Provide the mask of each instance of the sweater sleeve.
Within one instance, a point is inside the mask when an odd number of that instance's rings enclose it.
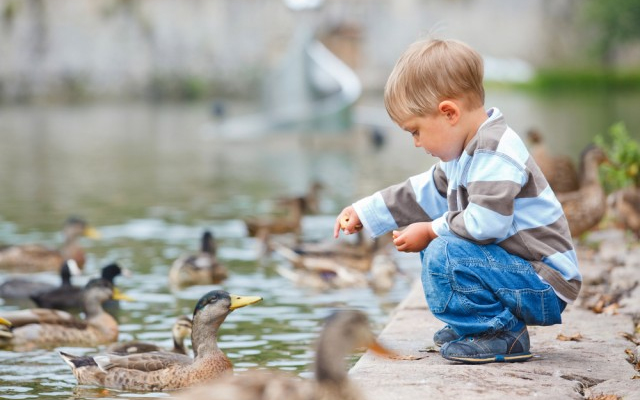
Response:
[[[415,222],[431,221],[443,215],[447,208],[446,194],[447,190],[447,176],[437,163],[426,172],[412,177],[402,183],[388,187],[354,203],[353,205],[361,221],[374,237]]]

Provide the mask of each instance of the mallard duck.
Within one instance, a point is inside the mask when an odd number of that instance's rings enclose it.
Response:
[[[544,143],[543,138],[539,131],[535,129],[530,129],[527,135],[530,145],[530,152],[551,187],[555,193],[571,192],[579,189],[580,185],[578,173],[572,159],[567,156],[557,156],[551,155]]]
[[[41,245],[36,244],[32,244],[9,246],[0,249],[0,269],[11,270],[22,272],[51,271],[56,271],[65,260],[70,259],[75,260],[79,268],[83,269],[85,262],[85,255],[84,251],[77,240],[82,236],[93,238],[99,238],[99,232],[88,225],[84,219],[77,217],[71,217],[66,220],[63,229],[64,242],[61,248],[57,249],[51,249]]]
[[[606,195],[599,178],[599,165],[607,160],[606,155],[602,149],[596,146],[589,146],[583,152],[581,159],[581,171],[582,173],[580,189],[572,192],[562,193],[558,193],[557,197],[561,204],[567,219],[571,235],[576,238],[596,226],[602,219],[606,211]]]
[[[221,290],[215,290],[207,293],[199,300],[194,309],[191,341],[194,354],[193,359],[185,355],[165,352],[156,352],[126,355],[118,355],[108,354],[90,357],[79,357],[60,352],[61,357],[71,368],[80,385],[93,385],[123,390],[161,391],[187,387],[202,383],[232,372],[232,364],[217,344],[218,329],[229,313],[236,309],[261,301],[263,298],[252,296],[236,296]]]
[[[258,371],[252,371],[223,378],[202,386],[185,391],[179,395],[179,399],[190,400],[274,400],[278,399],[297,400],[358,400],[364,398],[360,390],[349,379],[345,366],[345,358],[354,349],[365,346],[377,353],[386,356],[391,356],[395,354],[377,343],[369,325],[367,317],[364,313],[354,310],[344,310],[335,313],[327,319],[322,332],[317,343],[314,364],[315,380],[303,380],[285,373]]]
[[[180,316],[173,325],[172,329],[173,345],[172,349],[166,350],[156,344],[152,343],[137,341],[131,341],[112,344],[105,349],[107,353],[126,354],[145,353],[157,351],[167,351],[180,354],[187,354],[187,350],[184,342],[186,338],[191,336],[192,328],[192,320],[187,316]]]
[[[300,236],[301,230],[301,222],[303,214],[304,200],[301,198],[290,198],[292,199],[281,200],[277,203],[282,206],[283,211],[274,215],[252,216],[243,219],[250,237],[256,237],[265,241],[271,234],[278,234],[293,233]]]
[[[8,337],[0,338],[0,347],[11,347],[15,350],[28,350],[41,347],[49,347],[69,345],[86,346],[93,346],[113,342],[118,338],[118,325],[115,319],[103,310],[102,303],[115,296],[113,292],[113,287],[108,281],[100,279],[93,279],[87,283],[84,295],[84,307],[85,319],[81,320],[64,311],[38,308],[15,311],[1,312],[2,316],[13,324],[12,334]]]
[[[30,296],[31,300],[39,307],[43,308],[63,310],[77,310],[82,309],[84,303],[83,294],[88,288],[68,285],[66,286],[57,288]],[[115,277],[121,275],[123,271],[121,267],[116,263],[111,263],[102,268],[101,273],[101,277],[96,279],[101,279],[110,283],[113,288],[114,292],[119,293],[114,283]],[[106,301],[109,303],[112,299]]]
[[[362,287],[370,286],[377,290],[388,290],[393,284],[393,279],[398,270],[395,260],[387,253],[385,245],[390,241],[390,236],[384,236],[375,240],[370,244],[355,244],[345,243],[328,245],[323,243],[301,243],[294,246],[289,246],[276,241],[270,243],[270,248],[293,265],[292,269],[281,266],[277,267],[277,273],[299,285],[324,290],[333,288]]]
[[[0,286],[0,297],[7,299],[29,299],[33,296],[56,289],[65,290],[72,287],[71,280],[72,276],[80,275],[82,272],[74,260],[65,260],[60,267],[60,272],[61,284],[58,286],[47,282],[37,281],[32,278],[20,277],[9,279],[4,282]]]
[[[625,229],[630,231],[638,238],[640,238],[640,188],[634,187],[626,187],[610,194],[607,199],[607,204],[612,213],[613,218]]]
[[[289,204],[292,202],[299,202],[300,207],[302,214],[318,214],[320,211],[320,194],[324,188],[324,185],[318,181],[314,181],[310,187],[307,193],[301,196],[281,197],[277,200],[278,203],[283,204]]]
[[[169,280],[172,287],[177,288],[200,284],[215,284],[220,282],[228,277],[228,272],[225,266],[218,261],[216,253],[216,246],[213,235],[210,231],[205,231],[202,236],[200,251],[198,254],[186,255],[180,257],[174,261],[169,273]]]

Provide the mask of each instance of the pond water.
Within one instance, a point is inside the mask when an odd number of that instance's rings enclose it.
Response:
[[[435,161],[414,148],[408,134],[388,128],[384,147],[375,148],[369,139],[369,128],[363,125],[346,132],[272,133],[242,138],[203,135],[203,127],[211,121],[209,103],[149,104],[134,103],[69,106],[6,106],[0,109],[0,200],[0,243],[40,243],[57,246],[62,222],[70,213],[83,216],[102,233],[102,239],[81,241],[88,255],[87,275],[74,281],[79,285],[114,260],[133,272],[130,277],[117,277],[116,284],[136,301],[121,303],[118,315],[122,340],[138,338],[170,347],[170,328],[177,315],[191,314],[198,297],[216,287],[238,294],[263,296],[264,302],[233,312],[222,326],[219,341],[237,369],[276,368],[306,376],[310,375],[314,343],[324,318],[334,309],[346,307],[366,310],[377,333],[384,327],[393,308],[403,299],[420,268],[416,255],[394,254],[404,274],[399,276],[392,290],[379,294],[370,289],[345,289],[322,292],[296,286],[278,274],[275,267],[289,264],[276,256],[261,258],[257,241],[247,236],[242,217],[270,212],[278,196],[304,193],[314,180],[324,183],[320,214],[303,218],[303,236],[311,240],[330,240],[335,214],[349,202],[428,168]],[[541,129],[554,151],[577,157],[584,145],[615,122],[623,120],[635,138],[640,130],[640,94],[536,97],[515,92],[489,91],[486,104],[499,106],[512,126],[521,133],[534,126]],[[70,370],[53,350],[0,351],[0,399],[166,397],[171,395],[121,392],[78,386]],[[222,285],[196,286],[173,293],[168,286],[168,270],[175,257],[197,249],[203,229],[212,229],[218,241],[219,257],[232,273]],[[55,348],[77,354],[93,354],[102,348],[66,348]],[[364,98],[362,105],[382,110],[379,98]],[[40,280],[59,281],[55,273],[38,273]],[[0,310],[14,309],[25,305],[1,303]],[[0,282],[12,275],[0,270]],[[357,354],[347,360],[351,364],[358,358]]]

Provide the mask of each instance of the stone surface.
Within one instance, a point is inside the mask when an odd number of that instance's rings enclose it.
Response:
[[[580,252],[581,267],[586,283],[580,299],[563,313],[563,324],[549,327],[530,327],[532,360],[521,363],[498,363],[479,365],[465,365],[445,360],[434,347],[432,335],[444,325],[429,312],[420,283],[416,282],[408,296],[396,309],[379,337],[381,342],[401,355],[403,359],[385,359],[366,353],[349,372],[352,379],[360,385],[369,399],[401,400],[422,398],[431,399],[455,398],[460,399],[520,399],[529,398],[558,399],[595,399],[603,395],[611,395],[626,399],[640,399],[640,374],[628,360],[627,351],[633,351],[637,346],[627,337],[634,334],[635,324],[634,319],[640,306],[640,289],[629,290],[640,278],[640,269],[636,260],[620,263],[618,256],[615,263],[600,260],[595,252]],[[587,308],[610,291],[619,296],[619,304],[607,308],[599,314]],[[626,250],[617,249],[617,253],[626,254]]]

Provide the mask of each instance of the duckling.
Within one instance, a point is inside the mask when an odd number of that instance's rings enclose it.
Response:
[[[630,231],[635,235],[637,239],[640,239],[640,188],[634,187],[626,187],[610,194],[607,199],[607,203],[608,207],[611,211],[614,218],[623,228]]]
[[[218,261],[216,254],[216,245],[212,233],[207,230],[202,235],[200,252],[198,254],[182,256],[175,260],[169,272],[169,280],[172,287],[177,288],[200,284],[215,284],[219,283],[228,277],[228,272],[225,266]]]
[[[71,280],[71,276],[80,275],[82,272],[75,261],[71,259],[63,262],[60,268],[60,273],[61,283],[59,286],[46,282],[35,281],[31,278],[20,277],[7,280],[0,285],[0,297],[7,299],[30,299],[31,296],[35,296],[41,293],[57,289],[66,290],[72,287]]]
[[[607,160],[606,154],[601,148],[594,146],[588,146],[583,152],[581,159],[581,166],[582,176],[580,189],[570,192],[557,194],[557,198],[561,204],[568,222],[571,235],[576,238],[585,233],[597,225],[602,219],[606,211],[606,195],[599,178],[599,165]]]
[[[572,159],[567,156],[555,156],[550,154],[539,131],[535,129],[530,129],[527,135],[530,145],[530,149],[531,155],[547,180],[549,184],[555,193],[559,193],[570,192],[578,190],[580,185],[578,173]]]
[[[96,238],[100,237],[98,231],[88,225],[84,219],[75,216],[67,219],[64,225],[63,230],[64,242],[61,248],[57,249],[51,249],[41,245],[36,244],[32,244],[9,246],[0,249],[0,269],[10,270],[22,272],[51,271],[57,270],[64,261],[68,259],[73,259],[77,263],[79,268],[83,269],[85,262],[85,253],[78,241],[81,236]]]
[[[112,342],[116,340],[118,335],[118,325],[115,319],[102,309],[102,303],[114,297],[113,286],[107,281],[100,279],[93,279],[87,283],[84,293],[84,307],[85,319],[81,320],[64,311],[45,309],[31,309],[2,312],[2,317],[10,321],[13,325],[13,329],[9,337],[0,338],[0,347],[11,347],[15,350],[30,350],[36,348],[71,345],[82,346],[93,346]]]
[[[316,346],[314,365],[315,375],[314,380],[304,380],[283,373],[259,371],[252,371],[222,378],[205,385],[185,391],[179,395],[178,399],[187,400],[274,400],[278,399],[297,400],[357,400],[365,399],[359,388],[350,381],[344,364],[346,356],[354,349],[365,346],[376,353],[388,357],[396,355],[383,347],[375,340],[366,315],[358,310],[343,310],[335,313],[327,319]]]
[[[169,350],[166,350],[155,344],[151,343],[137,341],[133,341],[118,343],[108,346],[106,350],[109,353],[123,354],[145,353],[159,351],[168,351],[174,353],[187,355],[187,350],[184,342],[186,338],[191,336],[192,328],[192,320],[187,316],[182,316],[177,319],[172,328],[173,348]]]
[[[73,311],[82,309],[83,305],[83,294],[87,287],[81,287],[69,285],[43,292],[30,296],[31,300],[39,307],[43,308]],[[111,263],[102,268],[100,279],[104,280],[110,283],[114,291],[119,292],[113,283],[116,276],[120,275],[123,271],[117,263]],[[109,299],[105,303],[113,301],[113,299]]]
[[[123,390],[161,391],[187,387],[202,383],[232,372],[232,364],[217,344],[217,336],[219,328],[229,313],[236,309],[261,301],[262,297],[233,295],[221,290],[213,290],[204,295],[197,303],[194,310],[191,339],[194,355],[193,359],[185,355],[166,352],[158,352],[124,355],[108,354],[90,357],[80,357],[60,352],[61,357],[70,367],[79,384],[84,385],[93,385]]]

